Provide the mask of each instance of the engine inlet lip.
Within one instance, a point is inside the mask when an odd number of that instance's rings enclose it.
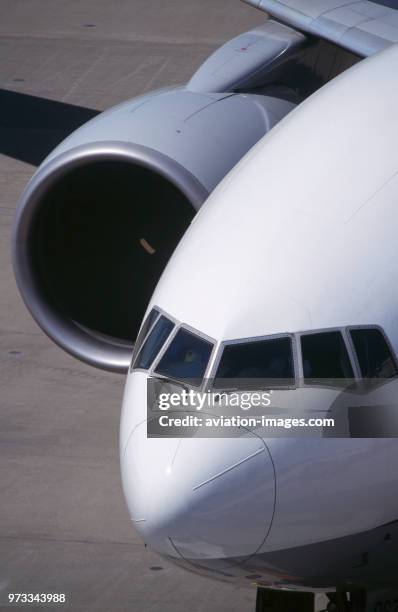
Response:
[[[72,355],[92,366],[115,373],[126,373],[128,369],[133,345],[123,344],[120,340],[100,336],[83,327],[71,319],[65,319],[54,305],[50,304],[45,300],[36,277],[29,254],[31,233],[40,208],[41,198],[54,183],[71,170],[92,162],[111,160],[128,162],[152,170],[172,183],[188,200],[196,211],[208,196],[208,192],[195,176],[180,164],[169,157],[146,146],[116,141],[107,141],[81,145],[51,158],[43,163],[31,179],[20,198],[14,221],[11,244],[13,268],[18,288],[25,303],[32,316],[45,333],[58,345]]]

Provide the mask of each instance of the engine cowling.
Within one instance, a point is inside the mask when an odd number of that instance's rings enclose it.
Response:
[[[31,314],[46,333],[65,350],[87,363],[106,370],[124,372],[128,366],[134,341],[147,304],[161,273],[176,245],[207,196],[227,173],[264,134],[294,106],[291,102],[273,97],[241,93],[205,94],[182,87],[153,93],[125,103],[101,114],[68,137],[43,163],[31,180],[21,198],[15,223],[13,243],[13,262],[18,285]]]

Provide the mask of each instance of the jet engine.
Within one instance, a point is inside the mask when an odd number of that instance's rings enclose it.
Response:
[[[31,314],[46,333],[65,350],[85,362],[106,370],[124,372],[128,367],[132,349],[146,306],[160,276],[175,247],[199,208],[218,183],[271,127],[296,105],[282,96],[256,89],[254,94],[250,85],[258,87],[259,65],[274,68],[273,57],[279,62],[303,43],[303,37],[278,24],[267,22],[266,26],[236,39],[214,54],[186,86],[158,91],[124,103],[99,115],[72,134],[42,163],[22,195],[14,227],[13,259],[17,283]],[[217,92],[217,70],[226,63],[229,67],[228,80],[220,71],[222,85],[231,91]],[[254,54],[246,53],[251,45],[257,45]],[[244,82],[245,92],[237,86]],[[237,63],[237,71],[232,70],[233,62]],[[225,62],[230,53],[232,62]],[[207,83],[210,74],[211,88]]]

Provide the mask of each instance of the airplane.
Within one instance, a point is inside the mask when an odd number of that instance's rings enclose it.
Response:
[[[238,388],[242,379],[274,379],[277,396],[324,413],[337,406],[343,385],[359,405],[378,403],[371,391],[357,391],[366,380],[387,391],[388,404],[394,406],[398,367],[396,232],[398,185],[398,4],[393,0],[245,0],[269,16],[263,25],[226,43],[206,60],[186,85],[153,92],[109,109],[77,130],[55,149],[38,169],[21,196],[13,231],[13,265],[21,295],[35,320],[55,343],[77,358],[97,368],[127,374],[120,426],[120,457],[124,492],[132,523],[150,547],[179,566],[214,579],[257,588],[256,611],[313,611],[315,592],[328,593],[328,612],[392,612],[398,608],[398,443],[385,427],[376,433],[353,422],[342,436],[267,435],[267,430],[248,429],[234,437],[148,436],[148,386],[151,381],[177,388],[199,387],[209,380],[217,390]]]

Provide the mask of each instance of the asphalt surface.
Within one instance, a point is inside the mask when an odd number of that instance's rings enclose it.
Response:
[[[66,593],[68,610],[93,610],[246,612],[255,610],[255,590],[239,588],[203,579],[172,566],[145,548],[131,526],[121,490],[118,457],[118,429],[124,378],[103,373],[75,361],[51,343],[29,316],[15,287],[10,260],[10,234],[14,211],[20,193],[42,159],[68,133],[101,110],[149,90],[186,81],[203,59],[225,40],[264,21],[264,15],[234,0],[0,0],[0,449],[0,610],[7,610],[7,593]]]

